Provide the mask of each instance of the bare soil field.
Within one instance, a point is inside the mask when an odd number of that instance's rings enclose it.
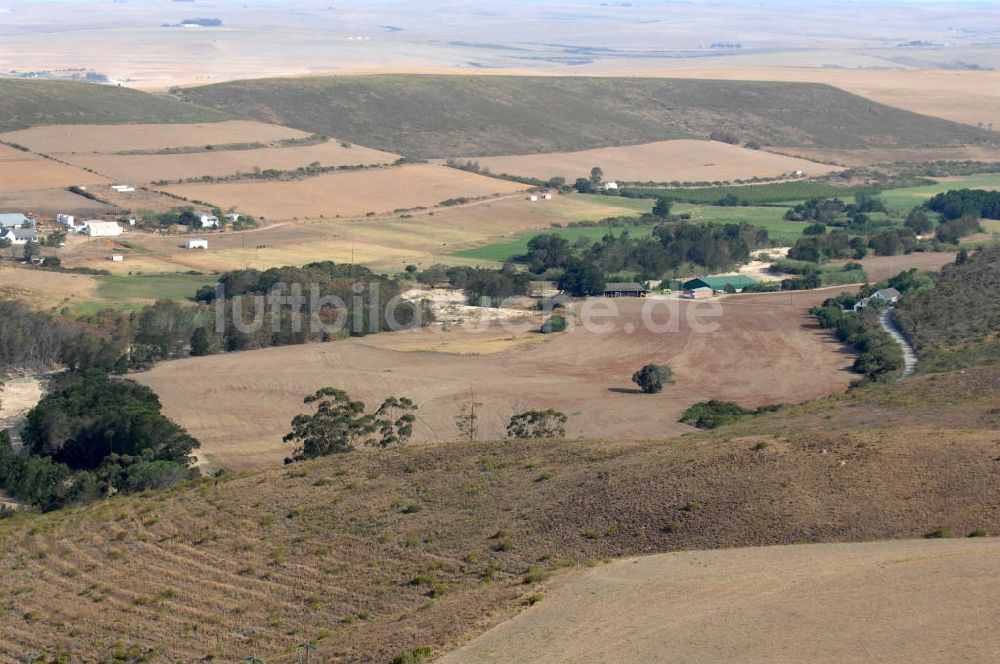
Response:
[[[477,175],[438,165],[421,164],[398,167],[329,174],[292,181],[170,186],[164,189],[169,193],[192,200],[206,201],[223,208],[234,207],[271,220],[325,217],[355,217],[401,209],[435,206],[442,201],[460,197],[475,198],[523,191],[526,185]]]
[[[219,122],[178,124],[51,125],[42,126],[0,134],[0,140],[20,144],[36,152],[48,154],[93,153],[110,153],[135,150],[161,150],[173,148],[274,141],[305,138],[308,133],[278,125],[253,121],[233,120]]]
[[[905,270],[916,268],[920,271],[938,271],[942,266],[955,261],[956,252],[928,252],[894,256],[870,256],[860,261],[868,275],[871,283],[876,283],[896,275]]]
[[[156,260],[159,265],[154,271],[184,271],[192,269],[209,272],[219,272],[249,265],[261,269],[326,260],[360,262],[379,270],[399,271],[409,264],[426,267],[435,263],[454,264],[479,261],[460,259],[450,255],[453,251],[495,241],[526,231],[547,229],[554,223],[565,224],[570,221],[597,220],[623,214],[624,210],[595,200],[572,196],[556,196],[550,201],[531,202],[521,196],[510,196],[466,205],[413,213],[411,218],[389,215],[350,221],[329,219],[276,223],[245,232],[204,233],[210,243],[207,251],[189,251],[183,248],[184,236],[136,232],[128,235],[127,241],[142,251],[142,256],[128,256],[125,264],[105,265],[106,255],[76,251],[73,245],[60,254],[67,265],[129,271],[135,269],[133,261],[139,260],[146,264]],[[166,205],[177,205],[178,201],[164,197]],[[137,207],[156,208],[145,200]],[[138,192],[124,196],[134,197],[144,192]]]
[[[758,176],[769,178],[792,174],[800,170],[811,176],[825,175],[837,169],[805,159],[793,158],[715,141],[683,140],[672,140],[631,146],[603,148],[566,153],[552,153],[517,156],[470,158],[495,173],[506,173],[543,179],[561,175],[570,182],[580,177],[588,177],[593,166],[601,167],[607,180],[619,180],[631,182],[710,181],[730,181]]]
[[[86,215],[97,216],[110,211],[109,206],[83,197],[70,192],[62,187],[54,189],[26,190],[8,192],[0,191],[0,212],[29,212],[39,215],[53,217],[58,213],[71,212],[82,216]]]
[[[969,146],[963,147],[913,148],[876,148],[835,150],[831,149],[785,147],[766,147],[768,151],[790,156],[848,167],[858,167],[897,162],[920,162],[941,160],[976,161],[1000,161],[1000,147],[982,146]]]
[[[48,309],[57,307],[72,306],[97,299],[96,290],[96,283],[93,277],[85,275],[54,272],[0,265],[0,297],[19,299],[38,309]]]
[[[62,188],[74,185],[88,185],[106,183],[106,178],[71,166],[47,159],[4,145],[0,143],[0,194],[5,194],[26,191]]]
[[[669,661],[676,664],[751,662],[819,662],[840,663],[870,661],[903,664],[914,662],[994,662],[1000,659],[1000,605],[994,600],[1000,592],[1000,538],[949,541],[931,540],[803,545],[673,553],[618,561],[573,577],[546,595],[543,601],[438,661],[442,664],[483,663],[556,664],[578,662],[646,662]]]
[[[643,299],[599,300],[599,306],[616,305],[618,312],[612,331],[603,334],[578,327],[540,343],[506,349],[497,340],[535,335],[538,323],[526,324],[521,332],[492,327],[489,332],[423,330],[385,334],[324,344],[278,348],[166,362],[135,378],[158,392],[168,416],[187,428],[203,445],[201,453],[211,461],[237,470],[278,464],[290,451],[281,441],[292,417],[303,410],[302,398],[323,386],[336,386],[371,404],[392,394],[415,398],[420,408],[414,441],[452,441],[457,435],[454,419],[471,389],[482,406],[482,438],[502,438],[506,421],[517,407],[556,408],[569,415],[569,435],[660,438],[690,430],[677,422],[682,411],[693,403],[711,398],[733,400],[748,406],[807,399],[841,391],[856,377],[848,370],[853,357],[810,318],[806,310],[836,290],[726,297],[717,305],[720,317],[699,319],[720,326],[712,333],[695,333],[687,317],[712,305],[675,300],[658,302],[652,316],[659,324],[668,320],[667,305],[676,309],[677,332],[658,333],[647,329],[641,320]],[[671,365],[678,381],[655,397],[638,393],[629,379],[636,369],[651,361]],[[477,341],[487,353],[499,347],[502,351],[473,356]],[[453,353],[441,344],[455,344]]]
[[[430,647],[435,658],[458,648],[542,598],[528,616],[560,600],[561,584],[609,559],[703,549],[920,538],[941,527],[960,538],[935,545],[965,547],[971,531],[1000,532],[1000,446],[996,433],[1000,367],[984,367],[863,388],[712,431],[662,441],[590,440],[504,441],[410,446],[352,453],[255,473],[203,479],[187,487],[128,496],[42,515],[22,514],[0,521],[0,588],[6,607],[0,626],[0,661],[70,658],[103,662],[130,646],[151,662],[237,661],[254,651],[266,661],[292,662],[296,642],[316,641],[315,661],[327,664],[384,664],[417,647]],[[952,625],[940,643],[955,644],[954,659],[973,658],[970,647],[995,644],[995,631],[979,632],[982,618],[996,624],[995,570],[978,567],[972,554],[943,557],[955,572],[944,577],[928,553],[901,550],[885,557],[876,543],[862,554],[844,547],[842,561],[820,548],[812,566],[796,551],[730,552],[740,563],[704,556],[675,571],[693,589],[662,609],[676,612],[678,631],[701,619],[678,606],[706,606],[728,592],[739,609],[758,602],[767,611],[707,614],[703,627],[718,639],[690,645],[727,647],[737,638],[754,638],[736,624],[727,635],[725,619],[755,620],[770,628],[763,636],[788,640],[843,612],[827,600],[836,598],[857,610],[845,619],[845,633],[876,644],[894,638],[869,625],[865,636],[849,629],[869,615],[909,630],[905,607],[893,615],[894,595],[914,599],[930,635]],[[640,581],[606,586],[610,606],[616,606],[622,590],[640,592]],[[266,392],[244,418],[269,417]],[[792,578],[817,591],[815,604],[789,584]],[[834,640],[842,621],[829,620],[820,638]],[[858,583],[865,573],[871,586],[888,590],[879,599]],[[951,589],[938,608],[921,602],[939,596],[945,584]],[[670,582],[669,578],[647,580],[652,591]],[[982,614],[959,624],[974,603]],[[686,650],[671,646],[663,651],[681,658]],[[582,613],[600,595],[571,609]],[[590,630],[617,619],[605,614]],[[786,561],[791,579],[774,570]],[[659,417],[655,407],[647,407],[645,418]],[[659,612],[663,600],[648,593]],[[719,572],[714,586],[704,575]],[[862,652],[853,662],[872,661]]]
[[[343,147],[338,141],[332,140],[309,146],[278,147],[243,150],[219,150],[182,154],[130,155],[96,154],[81,154],[64,156],[67,161],[125,182],[146,183],[162,180],[172,181],[207,176],[220,177],[250,172],[257,169],[293,170],[315,164],[326,167],[389,164],[399,159],[397,155],[358,146]]]

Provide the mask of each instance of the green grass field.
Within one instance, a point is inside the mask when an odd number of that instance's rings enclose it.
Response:
[[[1000,174],[987,174],[943,179],[932,185],[920,186],[887,190],[879,194],[890,209],[907,210],[924,203],[936,194],[955,189],[1000,189]]]
[[[98,295],[109,303],[141,306],[142,303],[159,300],[191,300],[198,289],[203,286],[216,283],[217,279],[214,275],[161,274],[157,275],[116,276],[100,276],[95,278],[99,281]]]
[[[673,214],[691,213],[691,223],[738,223],[743,221],[766,229],[772,240],[784,244],[791,244],[799,237],[807,224],[800,222],[790,222],[783,219],[786,207],[726,207],[685,204],[678,203],[673,206]],[[453,255],[460,257],[502,262],[526,253],[528,243],[531,238],[544,233],[555,233],[573,243],[582,237],[592,242],[597,241],[609,232],[617,234],[626,229],[634,237],[650,236],[654,224],[624,228],[603,226],[580,228],[555,228],[543,231],[533,231],[519,234],[510,240],[461,251]],[[647,199],[636,199],[595,195],[580,195],[607,204],[619,206],[625,211],[648,211],[654,202]]]
[[[852,195],[852,190],[814,181],[796,181],[761,184],[721,186],[698,188],[671,188],[667,189],[636,187],[629,190],[651,197],[661,196],[673,200],[692,203],[711,204],[728,195],[733,195],[753,205],[759,205],[800,201],[810,198],[823,198],[844,197]]]
[[[510,241],[496,243],[457,252],[453,255],[459,257],[501,262],[510,260],[527,252],[529,241],[536,236],[549,233],[558,235],[571,243],[575,242],[581,238],[585,238],[590,242],[596,242],[610,232],[616,236],[626,231],[633,237],[645,237],[651,235],[653,225],[626,227],[611,227],[603,226],[595,227],[555,228],[544,231],[536,231],[520,234]]]

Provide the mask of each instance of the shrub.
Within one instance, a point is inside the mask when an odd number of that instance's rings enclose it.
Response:
[[[531,565],[522,577],[523,584],[532,584],[544,582],[550,578],[551,574],[540,565]]]
[[[421,664],[426,661],[432,652],[431,648],[426,646],[421,646],[400,654],[393,658],[392,664]]]
[[[513,415],[507,426],[507,434],[509,438],[523,439],[542,438],[560,438],[565,436],[564,426],[568,418],[564,413],[551,409],[545,410],[532,410]]]
[[[647,364],[633,374],[632,381],[637,384],[644,393],[652,394],[661,392],[664,384],[671,384],[675,382],[673,376],[672,370],[668,367],[664,365],[652,364]]]
[[[564,332],[568,326],[568,322],[565,316],[558,314],[553,314],[543,325],[540,331],[544,334]]]

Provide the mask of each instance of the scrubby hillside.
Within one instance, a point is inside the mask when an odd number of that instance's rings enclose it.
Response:
[[[0,521],[0,661],[70,652],[83,661],[104,661],[117,651],[124,661],[237,660],[255,651],[269,661],[295,643],[319,638],[318,662],[384,662],[424,645],[439,654],[546,593],[545,578],[551,573],[617,556],[687,549],[803,542],[852,541],[1000,531],[1000,442],[997,438],[1000,368],[990,367],[875,386],[749,420],[721,430],[663,442],[551,441],[444,444],[346,455],[223,480],[204,479],[187,488],[122,498],[41,516],[24,515]]]
[[[179,123],[220,121],[230,118],[225,113],[183,102],[168,97],[141,92],[126,88],[71,81],[0,79],[0,131],[8,131],[49,124]]]
[[[807,146],[831,148],[932,146],[990,142],[994,138],[982,130],[885,106],[829,86],[815,84],[635,78],[374,75],[236,81],[178,91],[183,98],[235,114],[335,136],[353,142],[414,157],[478,156],[576,150],[680,138],[706,138],[715,131],[727,138],[779,146]]]
[[[1000,362],[1000,246],[980,250],[963,261],[944,267],[932,288],[910,294],[902,299],[895,312],[896,319],[913,343],[920,359],[922,370],[929,370]]]

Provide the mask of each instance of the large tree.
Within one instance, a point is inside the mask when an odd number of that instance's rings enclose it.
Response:
[[[411,437],[417,406],[408,398],[389,397],[374,413],[367,413],[364,402],[354,400],[343,390],[327,387],[304,399],[304,403],[313,407],[313,413],[297,415],[292,421],[292,431],[284,436],[283,441],[299,444],[292,457],[286,458],[286,463],[353,451],[357,446],[364,445],[384,448],[394,444],[403,444]]]

